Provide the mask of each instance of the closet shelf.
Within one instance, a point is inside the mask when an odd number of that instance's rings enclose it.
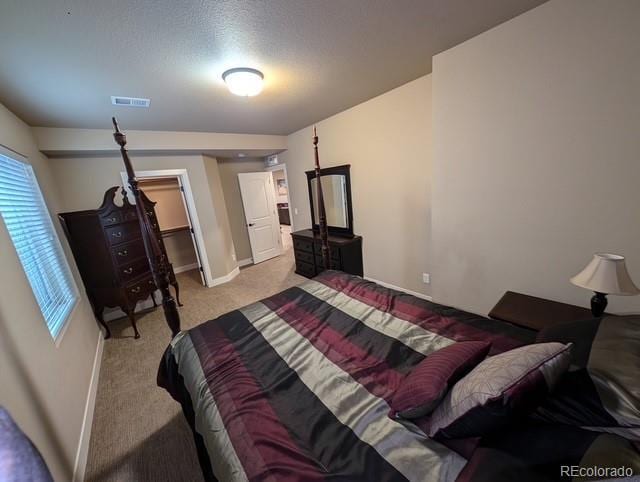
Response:
[[[183,231],[189,231],[190,227],[187,225],[183,226],[182,226],[165,229],[160,231],[161,235],[163,236],[172,234]]]

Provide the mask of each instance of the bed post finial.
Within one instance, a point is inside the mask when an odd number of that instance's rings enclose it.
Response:
[[[169,286],[170,282],[169,277],[170,269],[168,261],[159,244],[145,208],[145,203],[138,185],[134,170],[126,148],[126,135],[120,131],[116,118],[112,117],[115,142],[120,146],[120,150],[128,177],[128,181],[135,204],[146,254],[155,283],[162,295],[162,303],[166,320],[173,337],[180,332],[180,319],[177,309],[176,301],[170,293]],[[136,339],[140,334],[136,333]]]
[[[313,131],[313,141],[315,156],[316,195],[318,206],[318,221],[321,240],[321,248],[323,267],[326,270],[331,268],[330,263],[330,254],[328,242],[328,232],[325,207],[321,182],[321,171],[318,152],[318,139],[316,126],[314,124]]]

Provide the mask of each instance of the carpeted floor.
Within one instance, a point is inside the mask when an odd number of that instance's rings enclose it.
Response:
[[[140,482],[150,481],[197,482],[202,480],[191,433],[178,404],[162,389],[156,387],[156,371],[162,354],[170,339],[170,332],[164,321],[162,308],[138,315],[138,323],[141,339],[133,339],[133,332],[127,320],[118,320],[110,324],[113,337],[105,342],[92,429],[86,475],[87,481]],[[293,273],[294,262],[292,250],[288,249],[282,256],[245,269],[231,282],[212,288],[206,288],[201,285],[196,270],[178,275],[184,307],[180,308],[183,329],[191,327],[300,283],[305,279]]]

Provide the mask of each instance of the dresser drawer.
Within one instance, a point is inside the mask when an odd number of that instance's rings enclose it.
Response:
[[[115,211],[111,212],[103,215],[101,215],[100,219],[103,226],[105,227],[121,223],[123,220],[121,212]]]
[[[295,250],[294,253],[296,261],[296,262],[301,261],[313,265],[314,261],[314,255],[311,253],[299,250]]]
[[[294,237],[293,240],[293,246],[295,251],[307,251],[305,252],[313,253],[313,242],[309,240]]]
[[[296,273],[306,277],[312,278],[316,275],[316,271],[314,265],[307,263],[303,261],[296,261]]]
[[[114,245],[124,243],[140,237],[141,233],[139,225],[133,222],[129,222],[109,227],[105,229],[105,235],[110,245]]]
[[[159,225],[154,210],[152,209],[147,208],[146,210],[147,218],[148,218],[151,225],[154,230],[159,231]]]
[[[129,263],[120,265],[117,269],[120,279],[125,283],[129,282],[129,281],[150,273],[150,267],[147,258],[141,258]]]
[[[330,248],[330,257],[332,265],[336,265],[340,264],[340,253],[339,249],[334,248]],[[321,246],[317,246],[317,250],[315,256],[317,265],[322,266],[322,257]]]
[[[136,220],[138,219],[137,212],[135,208],[129,208],[131,209],[124,210],[123,213],[123,221],[131,221]]]
[[[136,282],[125,285],[125,291],[128,298],[133,301],[134,300],[147,299],[150,295],[150,294],[156,290],[155,282],[151,276],[148,276]]]
[[[335,270],[343,271],[343,267],[340,261],[333,258],[331,258],[330,265],[330,269]],[[318,269],[319,273],[320,272],[324,270],[323,260],[322,262],[322,256],[314,258],[316,259],[316,265]]]
[[[145,252],[144,247],[142,240],[138,240],[119,246],[115,247],[111,249],[115,262],[119,265],[130,263],[138,258],[145,256]]]

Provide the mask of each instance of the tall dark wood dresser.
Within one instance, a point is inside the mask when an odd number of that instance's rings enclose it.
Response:
[[[323,271],[321,248],[321,239],[319,234],[310,229],[291,233],[296,265],[295,273],[309,278],[313,277]],[[362,243],[362,237],[357,235],[350,237],[338,236],[329,234],[328,239],[331,258],[331,268],[359,276],[363,276]]]
[[[105,338],[110,338],[110,331],[103,318],[104,307],[119,307],[130,319],[136,338],[140,337],[136,324],[134,311],[138,302],[152,297],[154,306],[157,306],[154,294],[156,287],[145,252],[141,231],[135,206],[129,203],[126,194],[122,191],[123,200],[121,207],[115,204],[115,197],[119,187],[115,186],[106,191],[102,205],[96,210],[79,211],[58,214],[68,239],[96,319],[106,330]],[[154,208],[155,204],[143,194],[146,209],[162,250],[166,254]],[[170,272],[170,281],[176,292],[176,299],[180,307],[179,288],[172,266]]]

